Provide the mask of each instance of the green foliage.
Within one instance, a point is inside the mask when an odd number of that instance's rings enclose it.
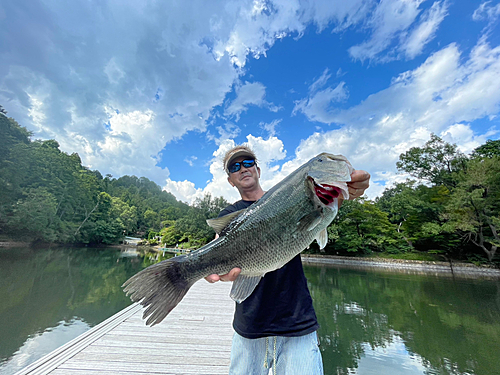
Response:
[[[469,162],[467,172],[462,175],[458,185],[451,195],[445,214],[447,221],[442,230],[449,232],[457,231],[485,253],[489,261],[492,261],[500,244],[500,156],[495,156],[490,158],[474,159]]]
[[[500,140],[487,140],[486,143],[478,147],[472,152],[471,157],[475,159],[489,158],[498,157],[500,156]]]
[[[401,234],[397,232],[397,227],[389,221],[387,214],[379,209],[377,205],[373,202],[360,199],[356,201],[348,201],[344,203],[337,217],[328,229],[329,235],[329,240],[333,241],[328,250],[330,252],[356,252],[362,254],[368,254],[372,252],[380,252],[384,251],[394,253],[406,252],[409,248]]]
[[[407,173],[416,178],[428,181],[435,185],[444,185],[453,188],[456,184],[456,174],[463,170],[467,159],[463,154],[459,152],[456,145],[449,144],[436,135],[432,134],[430,140],[422,147],[414,147],[400,156],[400,161],[397,162],[397,168]]]
[[[173,195],[164,191],[155,183],[143,177],[125,176],[115,179],[110,175],[103,176],[99,171],[91,171],[82,166],[80,157],[76,154],[68,154],[61,151],[56,140],[30,140],[31,133],[11,119],[0,113],[0,131],[3,137],[0,147],[0,234],[29,241],[42,241],[66,243],[116,243],[126,235],[141,236],[151,231],[158,232],[170,222],[180,220],[180,224],[187,232],[180,235],[175,234],[175,239],[180,240],[184,236],[196,244],[202,244],[210,239],[213,234],[205,223],[205,217],[212,217],[217,209],[226,203],[222,198],[212,199],[210,196],[199,201],[198,209],[177,201]]]
[[[0,146],[0,235],[24,240],[66,243],[116,243],[127,235],[145,237],[153,244],[159,235],[163,246],[198,247],[213,239],[215,233],[206,223],[207,219],[216,217],[228,204],[222,197],[213,197],[209,194],[197,199],[192,206],[178,201],[154,182],[144,177],[124,176],[117,179],[83,167],[79,155],[62,152],[55,140],[30,140],[32,133],[0,112],[0,131],[3,137]],[[328,230],[329,242],[325,251],[334,254],[379,254],[405,256],[427,253],[434,257],[496,262],[498,257],[500,218],[500,140],[490,140],[475,149],[469,159],[458,151],[457,146],[445,142],[433,134],[430,140],[421,147],[415,147],[401,155],[397,168],[427,182],[405,181],[385,190],[375,202],[366,200],[346,201]],[[315,245],[308,252],[319,251]]]

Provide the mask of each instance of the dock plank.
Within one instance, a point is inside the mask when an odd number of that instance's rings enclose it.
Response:
[[[234,303],[229,297],[231,283],[222,283],[210,284],[203,280],[196,283],[181,302],[163,322],[153,327],[146,326],[142,318],[143,308],[138,305],[132,305],[80,336],[17,373],[16,375],[82,375],[87,374],[122,375],[160,374],[164,375],[183,374],[227,374],[229,370],[230,349],[233,334],[232,319],[234,312]]]

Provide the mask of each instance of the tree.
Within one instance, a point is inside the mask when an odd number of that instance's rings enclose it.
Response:
[[[32,241],[40,240],[50,242],[57,239],[58,226],[56,213],[57,207],[57,202],[54,196],[43,187],[31,188],[24,193],[24,197],[16,203],[11,216],[9,215],[8,224],[15,232],[19,237]]]
[[[447,231],[460,231],[464,237],[484,252],[490,262],[492,261],[500,244],[500,155],[489,158],[471,160],[468,164],[467,173],[462,175],[458,185],[451,195],[444,217],[449,220],[442,228]]]
[[[500,140],[487,140],[486,143],[474,149],[471,155],[472,158],[491,158],[496,156],[500,156]]]
[[[424,147],[414,147],[399,157],[400,161],[396,163],[398,169],[407,173],[416,178],[428,181],[435,185],[444,185],[450,188],[456,186],[457,173],[463,171],[466,165],[467,158],[458,150],[456,145],[445,142],[439,137],[431,133],[431,139],[425,143]]]
[[[369,253],[373,251],[382,252],[384,251],[394,253],[403,252],[409,249],[401,235],[397,230],[396,225],[389,222],[387,214],[379,209],[376,204],[370,201],[362,200],[357,201],[345,201],[337,217],[333,222],[328,229],[329,239],[334,241],[333,246],[335,251]]]
[[[217,197],[213,199],[210,193],[206,193],[203,198],[196,198],[195,202],[194,202],[193,206],[201,210],[206,219],[209,219],[217,217],[219,213],[230,204],[222,197]]]

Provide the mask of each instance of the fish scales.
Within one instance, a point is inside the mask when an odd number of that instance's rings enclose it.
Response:
[[[280,268],[307,247],[316,239],[323,248],[327,239],[326,229],[336,215],[338,207],[338,195],[348,198],[346,182],[350,180],[352,168],[347,160],[342,156],[323,153],[310,160],[264,194],[262,198],[246,209],[219,219],[213,219],[208,221],[220,235],[217,239],[188,255],[176,257],[151,266],[132,277],[124,284],[125,290],[132,300],[140,303],[147,307],[143,318],[149,317],[146,324],[158,324],[178,304],[192,284],[198,280],[211,274],[225,274],[235,267],[241,268],[241,273],[233,284],[231,296],[235,301],[240,302],[247,298],[265,274]]]

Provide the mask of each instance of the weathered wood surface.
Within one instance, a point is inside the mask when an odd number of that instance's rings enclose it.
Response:
[[[208,284],[204,279],[194,285],[182,301],[163,322],[153,327],[147,327],[142,319],[142,308],[138,305],[132,305],[58,349],[17,373],[16,375],[39,375],[43,374],[62,375],[107,375],[178,374],[228,374],[231,343],[233,333],[232,318],[234,311],[234,303],[229,297],[231,283]]]

